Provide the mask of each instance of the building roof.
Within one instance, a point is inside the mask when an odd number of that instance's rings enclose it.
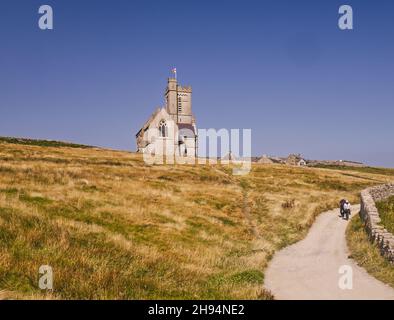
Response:
[[[189,137],[193,137],[196,135],[194,126],[191,124],[178,123],[177,125],[179,130],[179,135]]]
[[[268,157],[267,156],[263,156],[256,162],[266,164],[270,164],[274,163],[274,161]]]
[[[141,132],[142,131],[147,129],[152,121],[161,110],[161,109],[159,106],[151,115],[149,118],[137,133],[136,136],[137,138],[138,136]]]

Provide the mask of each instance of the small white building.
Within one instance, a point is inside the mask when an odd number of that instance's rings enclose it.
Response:
[[[300,159],[297,163],[297,166],[306,166],[307,164],[307,163],[304,159]]]

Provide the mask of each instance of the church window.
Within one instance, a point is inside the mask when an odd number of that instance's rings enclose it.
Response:
[[[163,120],[161,120],[159,124],[159,133],[160,137],[167,137],[168,135],[167,125],[165,121]]]

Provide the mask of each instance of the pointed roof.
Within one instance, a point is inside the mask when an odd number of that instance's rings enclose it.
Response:
[[[150,124],[161,110],[165,108],[158,107],[151,115],[145,123],[137,133],[136,135],[137,137],[140,133],[142,131],[146,130],[149,126]]]

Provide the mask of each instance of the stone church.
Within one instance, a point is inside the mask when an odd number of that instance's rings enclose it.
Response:
[[[170,156],[193,158],[197,157],[197,150],[198,146],[197,139],[197,132],[195,119],[192,113],[192,88],[189,86],[182,86],[178,84],[176,78],[169,78],[165,92],[165,106],[157,108],[148,120],[136,134],[137,146],[137,152]]]

